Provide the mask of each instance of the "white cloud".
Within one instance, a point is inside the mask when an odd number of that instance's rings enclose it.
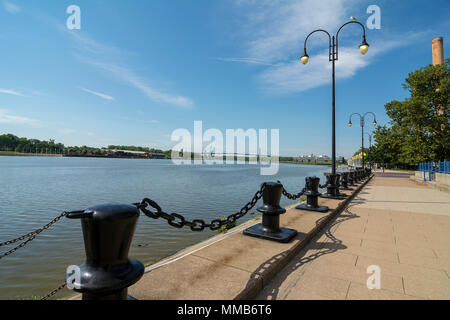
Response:
[[[251,1],[239,1],[235,2],[240,22],[242,26],[239,31],[244,37],[244,42],[243,46],[248,56],[254,58],[274,62],[285,61],[290,59],[294,56],[299,55],[302,48],[304,39],[310,31],[319,28],[333,31],[337,27],[340,22],[348,20],[349,14],[349,5],[355,0],[302,0],[298,1],[280,0],[256,0]]]
[[[306,66],[300,63],[298,59],[280,65],[276,67],[267,69],[260,73],[258,77],[268,92],[279,94],[291,93],[305,91],[318,86],[331,82],[331,64],[328,60],[328,50],[327,52],[310,57],[310,61]],[[369,64],[368,59],[360,54],[358,50],[345,48],[341,50],[339,60],[336,64],[336,70],[337,78],[345,79],[354,75],[358,69],[365,67]]]
[[[21,11],[21,8],[18,6],[10,2],[6,1],[4,1],[3,4],[4,10],[12,14],[15,14]]]
[[[117,56],[135,54],[134,52],[128,51],[124,49],[116,47],[112,45],[108,45],[100,43],[88,37],[89,36],[79,34],[79,32],[75,31],[70,31],[66,28],[62,29],[74,38],[75,49],[98,55],[106,55],[110,56],[112,55]]]
[[[114,97],[101,93],[81,87],[80,89],[84,91],[99,97],[103,99],[108,100],[110,101],[115,100]]]
[[[331,64],[328,59],[328,50],[314,55],[310,54],[310,59],[307,65],[304,65],[297,59],[281,64],[272,68],[268,68],[264,70],[258,75],[258,79],[267,92],[273,94],[287,94],[305,91],[326,84],[331,83]],[[339,49],[339,58],[336,62],[336,77],[339,79],[345,79],[350,78],[356,74],[361,69],[367,66],[374,61],[377,56],[390,50],[407,45],[423,35],[419,33],[417,34],[387,41],[374,41],[367,55],[362,55],[359,51],[357,46],[353,47],[345,47]]]
[[[138,89],[143,93],[151,100],[160,103],[164,103],[185,108],[191,108],[195,105],[191,98],[165,93],[147,84],[145,80],[127,68],[119,66],[115,63],[105,63],[106,59],[113,60],[117,60],[117,57],[131,54],[131,52],[112,46],[103,44],[74,32],[69,32],[75,40],[76,48],[80,53],[74,55],[81,61],[114,74],[116,77]],[[85,58],[86,54],[95,57],[94,59],[90,58]],[[82,51],[84,55],[80,55]]]
[[[8,114],[8,110],[2,109],[0,109],[0,123],[13,124],[28,125],[35,126],[39,126],[41,121],[37,120],[19,116],[16,116]]]
[[[15,90],[7,89],[1,89],[0,87],[0,93],[8,94],[10,95],[21,96],[25,96],[25,95]]]
[[[273,64],[261,59],[251,58],[216,58],[217,60],[227,62],[237,62],[249,64],[263,65],[268,66],[274,66],[274,64]]]
[[[308,52],[310,56],[310,62],[305,66],[298,60],[303,53],[305,37],[312,31],[318,29],[328,30],[331,34],[335,34],[342,23],[349,21],[349,17],[358,13],[354,11],[356,7],[365,6],[356,0],[300,0],[296,1],[282,0],[234,0],[234,4],[239,23],[239,33],[236,37],[242,41],[241,46],[246,58],[219,58],[220,61],[261,64],[261,70],[256,77],[265,92],[273,94],[288,94],[303,91],[326,84],[331,82],[331,64],[328,60],[328,36],[323,33],[315,33],[308,41]],[[368,38],[371,47],[368,54],[364,56],[359,53],[358,46],[362,38],[361,30],[358,26],[353,27],[349,26],[340,37],[339,59],[336,63],[336,77],[343,79],[352,77],[361,69],[373,62],[375,57],[385,52],[412,43],[424,33],[420,33],[390,37],[388,41],[379,38],[375,40]],[[348,43],[344,37],[352,35],[351,47],[346,47],[341,44]],[[361,22],[365,23],[365,12],[361,12]]]
[[[194,105],[193,101],[190,98],[168,94],[155,89],[147,84],[145,80],[135,74],[130,70],[124,67],[119,66],[114,64],[106,63],[101,62],[90,59],[84,58],[79,55],[76,55],[80,60],[96,67],[102,69],[111,73],[118,78],[132,86],[138,89],[143,93],[151,100],[160,103],[165,103],[185,108],[192,108]]]

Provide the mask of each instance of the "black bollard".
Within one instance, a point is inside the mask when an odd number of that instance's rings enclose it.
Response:
[[[296,209],[320,212],[326,212],[330,209],[329,208],[325,206],[319,206],[318,203],[318,198],[320,194],[318,191],[320,182],[320,178],[316,177],[308,177],[304,180],[306,180],[306,190],[305,194],[307,197],[307,202],[306,204],[302,204],[296,207]]]
[[[272,182],[266,183],[266,187],[263,192],[263,197],[264,205],[256,210],[263,213],[262,220],[262,224],[258,224],[244,230],[243,234],[249,236],[260,238],[283,243],[287,243],[294,237],[297,235],[297,231],[292,229],[280,228],[280,214],[284,214],[286,210],[279,206],[283,188],[283,184]]]
[[[355,184],[359,184],[360,180],[360,173],[359,169],[356,169],[355,172],[355,180],[354,178]]]
[[[354,186],[355,184],[355,180],[354,180],[355,175],[354,171],[350,171],[348,177],[348,186]]]
[[[348,186],[349,176],[349,172],[343,172],[341,175],[341,185],[340,189],[345,190],[353,190]]]
[[[128,300],[128,287],[137,282],[144,273],[144,267],[141,262],[133,258],[128,259],[128,255],[139,214],[139,210],[136,206],[126,205],[105,204],[92,207],[87,209],[81,214],[70,214],[66,217],[73,219],[81,219],[87,261],[77,266],[80,270],[80,279],[75,279],[74,286],[74,291],[82,293],[82,300]]]
[[[327,176],[326,174],[327,182],[327,192],[323,194],[319,195],[324,198],[337,199],[339,200],[344,198],[346,196],[340,193],[339,192],[339,185],[340,175],[338,174],[328,174]]]

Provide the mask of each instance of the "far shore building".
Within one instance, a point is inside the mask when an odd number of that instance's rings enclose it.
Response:
[[[154,159],[166,159],[167,157],[165,154],[161,153],[155,153],[140,151],[121,150],[113,149],[108,149],[107,151],[108,155],[120,157],[134,156],[136,157]]]
[[[303,155],[298,157],[298,162],[311,163],[330,162],[332,158],[326,155],[317,155],[311,154],[309,155]],[[343,163],[344,161],[344,157],[340,156],[336,158],[336,161],[339,163]]]

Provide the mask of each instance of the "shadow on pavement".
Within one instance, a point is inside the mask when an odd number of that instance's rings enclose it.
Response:
[[[279,288],[289,275],[304,265],[313,261],[321,257],[347,248],[340,239],[337,239],[333,234],[331,229],[335,226],[352,219],[360,218],[361,217],[351,212],[350,209],[355,206],[365,203],[366,201],[360,198],[356,198],[345,208],[344,212],[338,215],[313,238],[280,272],[271,280],[269,284],[273,289],[269,292],[265,293],[261,299],[272,300],[276,300],[279,293]],[[288,251],[279,254],[266,261],[257,268],[253,273],[248,283],[248,285],[258,276],[260,276],[266,272],[274,262],[284,258]],[[332,242],[318,242],[316,241],[324,235]],[[305,255],[311,250],[321,250],[317,252],[309,255]],[[317,221],[316,222],[316,226],[327,217],[325,216]]]

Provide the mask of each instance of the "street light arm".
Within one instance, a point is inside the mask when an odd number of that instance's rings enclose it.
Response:
[[[331,36],[326,30],[321,29],[317,29],[317,30],[312,31],[306,38],[304,42],[304,55],[307,55],[306,46],[307,48],[307,42],[310,36],[315,33],[318,32],[323,32],[327,34],[329,38],[329,55],[331,59],[332,54],[331,49],[332,51]]]
[[[363,31],[363,37],[365,37],[366,33],[364,25],[358,21],[352,21],[354,20],[350,21],[342,25],[337,32],[336,37],[337,40],[339,35],[339,34],[342,28],[347,25],[352,23],[356,23],[360,25],[362,27]]]
[[[355,115],[359,115],[360,119],[364,118],[363,117],[362,115],[356,112],[356,113],[351,114],[349,119],[349,123],[351,123],[352,117]]]
[[[362,27],[363,33],[363,43],[367,42],[366,41],[366,31],[364,25],[358,21],[349,21],[341,26],[338,30],[336,34],[336,59],[337,61],[338,53],[338,48],[339,34],[343,27],[349,24],[355,23],[360,25]]]
[[[371,114],[372,115],[374,119],[374,123],[377,123],[376,116],[373,112],[367,112],[364,114],[364,118],[369,114]]]

